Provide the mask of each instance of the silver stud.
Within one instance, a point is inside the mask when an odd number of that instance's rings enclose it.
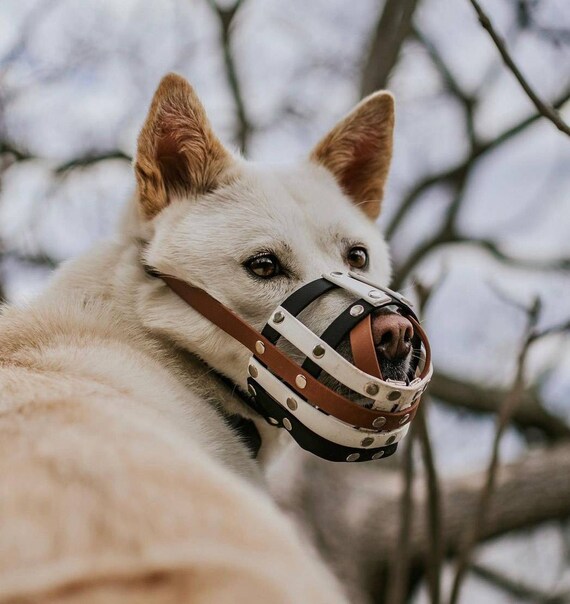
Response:
[[[334,271],[330,273],[332,275],[330,276],[338,277],[343,275],[343,273],[339,271]]]
[[[378,299],[382,298],[384,294],[381,292],[375,289],[371,290],[370,290],[368,294],[369,297],[374,299]]]
[[[249,365],[248,370],[249,375],[254,378],[257,378],[258,376],[258,370],[255,366],[251,365]]]
[[[360,458],[360,454],[358,453],[351,453],[346,457],[346,461],[351,462],[356,461]]]
[[[273,322],[276,323],[280,323],[284,320],[285,316],[284,315],[281,311],[277,311],[274,315],[273,318]]]
[[[292,426],[291,422],[288,418],[284,418],[283,421],[283,426],[284,426],[286,430],[290,431],[292,430]]]
[[[379,459],[383,457],[385,453],[384,451],[378,451],[378,452],[372,455],[371,459],[375,460]]]
[[[398,400],[401,396],[401,392],[394,390],[387,395],[388,400],[393,401]]]
[[[402,425],[406,423],[407,423],[410,418],[410,413],[406,414],[399,420],[399,424]]]
[[[374,420],[372,423],[373,427],[378,428],[380,428],[384,426],[386,422],[387,421],[385,417],[380,416],[375,419]]]
[[[350,315],[355,317],[360,315],[364,312],[364,308],[362,305],[358,304],[353,306],[350,310]]]
[[[312,353],[315,358],[321,358],[325,355],[325,351],[324,347],[320,345],[316,345],[313,350]]]
[[[372,383],[368,383],[365,387],[365,393],[371,396],[375,396],[379,391],[379,387],[377,384],[370,382]]]
[[[297,409],[298,405],[297,401],[293,398],[287,398],[286,405],[287,403],[288,408],[294,411]]]
[[[306,376],[304,376],[300,374],[296,376],[295,381],[296,385],[301,389],[305,389],[307,381],[305,377]]]
[[[278,425],[278,420],[272,417],[269,417],[267,418],[269,422],[270,423],[274,425]]]
[[[255,349],[258,354],[263,354],[265,351],[265,346],[263,342],[259,340],[257,340],[255,345]]]
[[[257,394],[255,388],[250,384],[248,384],[248,392],[251,396],[255,397]]]
[[[363,447],[367,447],[373,444],[374,442],[374,438],[370,437],[365,437],[361,442],[361,444]]]
[[[394,435],[392,436],[391,436],[386,440],[386,444],[389,445],[391,445],[396,440],[396,436]]]

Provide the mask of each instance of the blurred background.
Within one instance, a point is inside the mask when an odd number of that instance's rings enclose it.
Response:
[[[346,582],[355,602],[570,602],[570,143],[568,127],[570,120],[570,3],[566,0],[480,0],[489,21],[480,21],[471,0],[243,0],[236,2],[187,0],[1,0],[0,17],[0,299],[19,304],[39,292],[57,264],[84,251],[113,232],[134,184],[130,161],[153,90],[164,73],[175,70],[190,79],[222,140],[252,159],[277,162],[300,158],[361,96],[385,87],[397,96],[397,122],[393,165],[379,226],[392,244],[395,287],[418,300],[432,342],[436,372],[423,415],[393,461],[377,466],[338,468],[300,456],[286,463],[302,467],[308,482],[273,479],[276,496],[304,522],[310,522],[320,548]],[[532,90],[526,92],[502,58],[492,32],[499,34],[509,55]],[[338,509],[325,526],[322,510],[327,506]],[[352,515],[339,517],[340,501]],[[534,93],[546,108],[530,100]]]

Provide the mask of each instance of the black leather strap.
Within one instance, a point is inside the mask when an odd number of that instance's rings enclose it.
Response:
[[[330,441],[315,433],[302,424],[296,417],[272,398],[253,379],[248,379],[248,383],[256,390],[256,402],[264,409],[262,414],[270,425],[283,428],[285,418],[290,422],[291,430],[288,430],[297,443],[304,449],[317,456],[333,462],[344,462],[348,461],[361,462],[388,457],[396,452],[398,444],[396,443],[383,447],[367,449],[361,448],[350,448]]]

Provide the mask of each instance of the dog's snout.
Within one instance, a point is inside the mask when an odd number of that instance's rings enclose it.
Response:
[[[410,352],[412,345],[412,341],[414,334],[414,330],[410,321],[404,317],[396,313],[382,314],[375,315],[372,319],[372,327],[374,342],[378,354],[392,361],[397,361],[405,359]]]

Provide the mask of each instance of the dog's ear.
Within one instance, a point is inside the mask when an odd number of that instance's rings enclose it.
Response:
[[[381,91],[373,94],[363,100],[320,141],[311,153],[311,159],[322,165],[332,172],[344,192],[373,220],[378,217],[392,155],[394,118],[394,99],[390,93]]]
[[[169,204],[173,196],[180,195],[192,196],[212,190],[223,181],[224,175],[232,161],[231,156],[213,132],[203,107],[191,86],[184,78],[175,74],[168,74],[161,81],[154,95],[146,121],[139,136],[135,169],[139,201],[143,215],[149,219],[153,217]]]

